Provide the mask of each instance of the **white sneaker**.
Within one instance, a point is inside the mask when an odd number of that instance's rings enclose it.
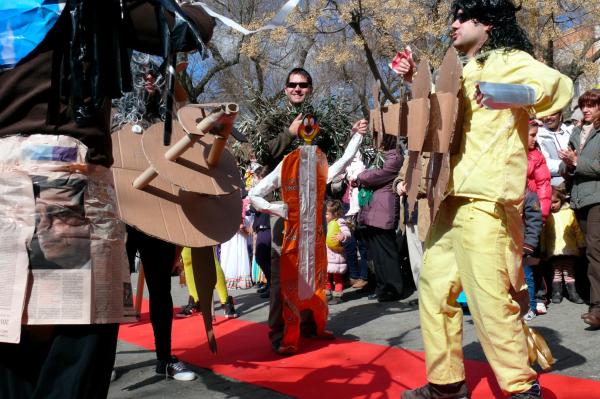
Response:
[[[536,317],[536,312],[535,312],[531,309],[523,316],[523,320],[527,322],[532,320],[532,319]]]
[[[178,381],[192,381],[197,378],[196,374],[188,368],[186,364],[178,360],[176,357],[172,357],[170,362],[166,363],[162,362],[157,363],[156,372],[157,374],[164,375],[168,378],[172,378]]]
[[[537,302],[536,307],[536,311],[537,315],[543,315],[547,313],[547,309],[545,304],[542,302]]]

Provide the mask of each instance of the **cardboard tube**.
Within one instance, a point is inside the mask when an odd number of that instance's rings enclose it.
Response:
[[[219,128],[218,134],[212,146],[206,163],[211,167],[216,167],[218,164],[221,156],[233,127],[233,123],[237,115],[238,109],[237,104],[231,103],[224,105],[224,115],[221,116],[218,121]]]
[[[197,125],[198,134],[188,134],[166,151],[165,158],[171,161],[175,161],[190,148],[204,135],[206,131],[210,130],[224,113],[223,108],[202,119]]]
[[[187,134],[165,152],[165,158],[171,161],[175,161],[180,156],[193,146],[201,136],[199,135]]]
[[[234,109],[237,114],[238,107],[237,104],[231,103],[224,104],[216,111],[204,118],[197,124],[196,128],[199,133],[197,134],[188,134],[172,146],[165,154],[165,158],[171,161],[175,161],[198,141],[205,133],[213,128],[216,123],[220,121],[225,114],[229,113],[228,110]]]
[[[141,190],[145,188],[152,180],[158,176],[158,174],[154,168],[153,167],[149,167],[136,178],[133,183],[133,187],[139,190]]]

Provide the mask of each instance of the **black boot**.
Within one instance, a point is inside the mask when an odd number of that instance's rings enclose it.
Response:
[[[583,299],[579,296],[576,290],[576,287],[574,282],[570,283],[567,283],[566,286],[568,295],[568,299],[572,302],[578,304],[582,304],[584,303]]]
[[[408,390],[402,393],[401,399],[469,399],[470,395],[465,382],[461,381],[453,384],[441,385],[429,383],[423,386],[413,390]]]
[[[236,318],[240,315],[236,312],[235,308],[234,303],[232,296],[228,296],[225,303],[221,305],[224,312],[224,314],[227,319],[232,318]]]
[[[563,297],[562,292],[562,282],[553,282],[552,285],[552,297],[551,299],[552,303],[558,304],[562,302]]]

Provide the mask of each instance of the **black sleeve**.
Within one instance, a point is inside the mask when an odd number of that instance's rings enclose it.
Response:
[[[525,198],[523,214],[525,232],[524,247],[523,249],[524,253],[529,255],[533,254],[535,250],[538,246],[543,226],[541,207],[536,193],[534,192],[528,191]]]

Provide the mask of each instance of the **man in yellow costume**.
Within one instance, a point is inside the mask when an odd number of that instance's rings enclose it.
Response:
[[[465,381],[462,345],[462,311],[456,300],[461,290],[465,291],[478,337],[502,390],[512,398],[529,399],[542,398],[536,372],[529,366],[526,339],[520,317],[520,308],[510,292],[523,290],[524,280],[521,266],[523,235],[521,212],[526,179],[528,116],[535,115],[539,118],[556,113],[568,104],[572,95],[572,82],[568,78],[532,58],[532,46],[516,19],[517,8],[511,0],[454,0],[452,7],[452,38],[454,46],[466,59],[462,78],[465,103],[460,151],[451,157],[451,176],[447,192],[426,241],[423,267],[419,285],[420,319],[424,342],[428,384],[422,387],[403,392],[402,399],[455,399],[470,398]],[[395,70],[410,80],[414,69],[413,60],[406,60]]]

